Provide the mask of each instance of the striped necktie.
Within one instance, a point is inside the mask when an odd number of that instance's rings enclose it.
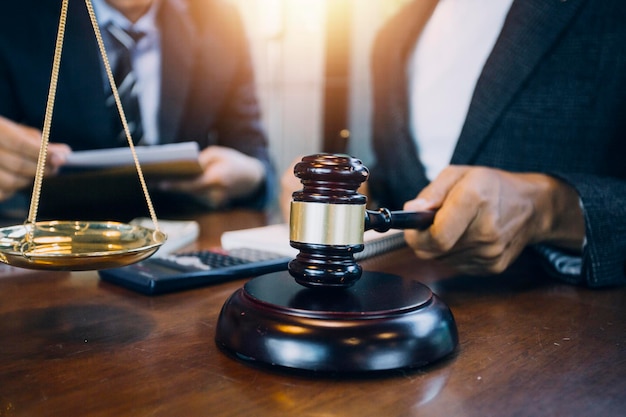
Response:
[[[145,35],[139,32],[131,32],[123,29],[113,24],[109,24],[106,29],[110,33],[116,59],[112,69],[115,82],[133,142],[137,145],[142,139],[144,134],[138,97],[136,77],[132,67],[132,54],[138,41]],[[107,105],[111,110],[113,118],[113,128],[115,132],[118,132],[115,137],[116,146],[123,146],[127,140],[112,91],[106,101]]]

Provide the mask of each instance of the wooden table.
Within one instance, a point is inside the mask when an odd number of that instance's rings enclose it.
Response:
[[[435,265],[418,262],[404,249],[362,262],[365,269],[396,273],[425,282],[450,306],[458,325],[460,344],[455,354],[429,368],[350,378],[301,375],[256,368],[225,355],[214,344],[214,332],[219,311],[226,298],[244,283],[240,281],[150,298],[100,281],[96,272],[37,272],[7,268],[0,269],[0,416],[358,416],[362,417],[423,416],[625,416],[626,410],[626,288],[591,290],[562,284],[544,276],[536,264],[524,257],[504,276],[484,278],[455,277]],[[239,212],[201,217],[202,231],[197,247],[217,245],[222,231],[264,224],[266,218],[260,213]]]

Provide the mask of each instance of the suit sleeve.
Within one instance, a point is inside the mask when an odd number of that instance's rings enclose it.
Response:
[[[274,166],[271,160],[268,141],[261,120],[261,110],[257,96],[253,65],[246,31],[240,15],[236,7],[223,1],[198,2],[192,3],[199,7],[193,12],[204,17],[198,24],[200,31],[208,31],[222,43],[220,50],[229,55],[227,61],[233,64],[227,69],[233,73],[224,78],[226,84],[218,87],[224,94],[215,118],[215,123],[209,138],[209,143],[230,147],[261,161],[265,168],[266,175],[264,183],[256,193],[242,200],[233,202],[234,205],[242,205],[260,209],[272,202],[277,194],[277,178]]]
[[[555,173],[554,175],[566,181],[576,189],[581,199],[585,219],[586,239],[582,257],[581,271],[580,275],[560,275],[564,279],[572,283],[594,287],[614,286],[626,284],[626,225],[626,181],[621,179],[602,177],[584,174]]]

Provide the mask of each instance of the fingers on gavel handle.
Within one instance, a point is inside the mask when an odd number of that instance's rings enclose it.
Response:
[[[415,229],[424,230],[432,225],[436,211],[431,210],[415,212],[407,211],[392,211],[385,208],[381,208],[376,211],[366,210],[365,221],[365,230],[373,229],[379,232],[384,232],[391,229]]]

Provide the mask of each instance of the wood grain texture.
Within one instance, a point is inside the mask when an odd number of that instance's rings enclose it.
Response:
[[[439,266],[416,261],[406,248],[362,262],[364,269],[383,271],[417,279],[431,287],[450,307],[458,324],[460,346],[452,356],[428,368],[357,377],[303,375],[250,366],[223,354],[214,343],[214,330],[219,311],[226,298],[243,284],[244,280],[155,297],[144,296],[100,281],[96,272],[49,272],[0,269],[0,416],[357,416],[361,417],[428,416],[622,416],[626,405],[626,288],[591,290],[562,284],[545,276],[531,259],[522,258],[508,273],[495,277],[457,277]],[[266,218],[257,212],[214,213],[199,218],[203,229],[196,247],[218,246],[221,232],[231,229],[264,225]]]

